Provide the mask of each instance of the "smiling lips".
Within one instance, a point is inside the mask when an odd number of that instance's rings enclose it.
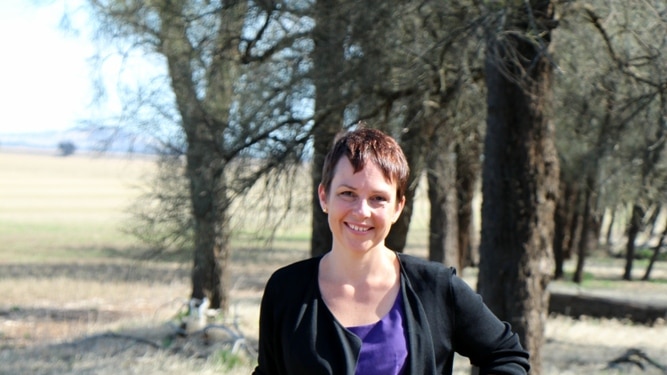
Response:
[[[347,226],[355,231],[360,232],[367,232],[373,227],[363,227],[359,226],[349,223],[347,223]]]

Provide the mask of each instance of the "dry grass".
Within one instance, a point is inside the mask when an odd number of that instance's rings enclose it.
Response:
[[[126,257],[137,244],[119,229],[127,218],[126,209],[138,192],[135,188],[152,169],[146,160],[98,159],[82,156],[63,158],[41,155],[0,153],[0,267],[0,374],[74,374],[249,374],[253,368],[252,361],[233,355],[216,341],[205,341],[199,334],[186,338],[174,335],[173,325],[189,293],[189,266],[166,262],[134,262]],[[649,327],[616,320],[577,319],[550,316],[546,332],[547,340],[543,353],[545,374],[660,374],[659,370],[649,365],[643,372],[637,366],[625,365],[617,369],[605,369],[608,362],[631,348],[640,348],[653,358],[667,365],[667,327],[664,322]],[[307,256],[307,245],[301,228],[294,232],[282,232],[270,251],[246,240],[237,242],[231,271],[233,281],[231,318],[237,319],[242,331],[250,341],[256,340],[260,297],[266,278],[277,267]],[[649,299],[667,295],[667,283],[634,283],[618,287],[594,284],[585,288],[592,290],[639,295]],[[417,230],[411,237],[407,252],[424,256],[424,237]],[[456,365],[456,374],[469,374],[467,360],[459,359]],[[667,268],[661,264],[655,274],[667,280]],[[592,264],[590,270],[604,272],[615,264],[604,267]],[[474,284],[474,272],[468,272],[465,279]],[[419,229],[424,217],[417,217],[415,223]],[[572,288],[566,282],[555,287]]]

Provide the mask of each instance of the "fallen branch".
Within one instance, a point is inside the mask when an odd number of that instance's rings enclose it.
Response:
[[[645,353],[641,350],[636,348],[630,348],[622,355],[608,362],[607,369],[615,368],[619,368],[619,364],[628,363],[634,365],[638,367],[642,370],[646,369],[644,362],[657,368],[661,370],[663,374],[667,374],[667,366],[664,365],[651,358]]]
[[[69,345],[78,345],[86,342],[91,341],[102,339],[117,339],[133,341],[142,344],[144,344],[156,349],[161,349],[160,345],[150,340],[140,337],[130,335],[107,332],[103,333],[84,337],[76,342],[69,343]]]
[[[628,319],[636,323],[646,324],[650,324],[662,319],[667,319],[667,306],[663,304],[652,304],[622,299],[588,295],[556,292],[552,292],[550,296],[550,301],[549,312],[556,313],[577,318],[581,316],[588,316],[598,318],[607,318]]]

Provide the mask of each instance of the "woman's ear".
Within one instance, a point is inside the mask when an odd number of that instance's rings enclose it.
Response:
[[[328,213],[327,202],[327,196],[325,188],[322,184],[318,184],[318,195],[320,203],[320,205],[324,213]]]
[[[402,196],[400,200],[397,201],[396,206],[396,210],[393,218],[392,223],[393,224],[397,221],[400,216],[405,205],[405,200],[406,202],[405,196]]]

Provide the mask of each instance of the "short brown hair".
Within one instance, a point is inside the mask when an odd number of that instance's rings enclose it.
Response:
[[[328,195],[333,180],[336,164],[345,155],[352,165],[355,173],[363,169],[369,161],[377,166],[388,181],[395,182],[397,186],[396,197],[399,201],[405,195],[409,174],[409,167],[405,156],[400,146],[395,139],[381,131],[376,129],[362,127],[355,130],[345,132],[337,136],[333,146],[328,153],[323,164],[321,184]]]

